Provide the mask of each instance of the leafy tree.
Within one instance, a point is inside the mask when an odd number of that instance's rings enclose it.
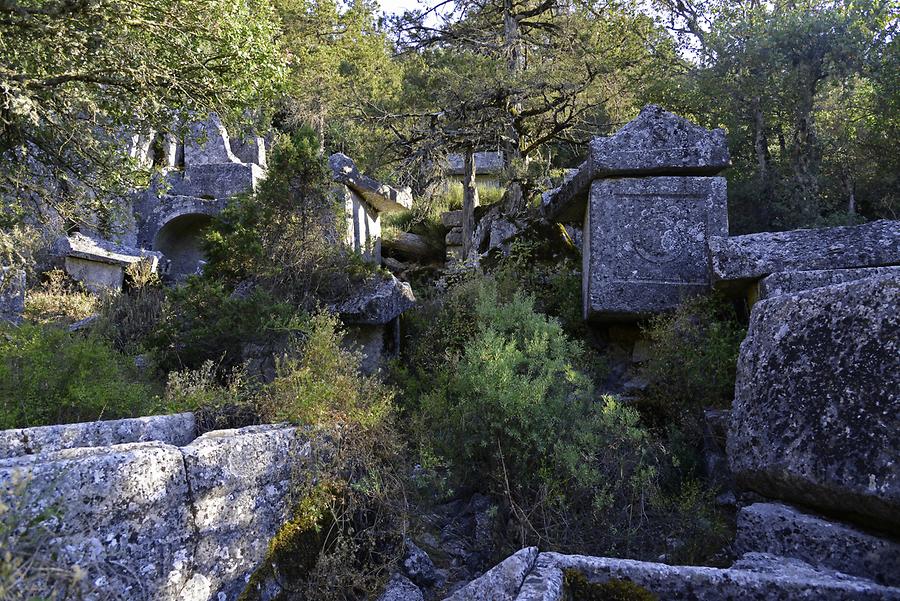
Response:
[[[582,142],[604,125],[631,111],[629,86],[640,80],[655,52],[667,48],[666,38],[654,26],[654,22],[625,3],[568,2],[524,0],[480,0],[476,2],[441,2],[442,9],[410,11],[398,22],[401,49],[407,54],[407,93],[411,100],[406,112],[392,117],[411,118],[414,123],[397,138],[406,155],[421,156],[427,165],[440,151],[465,151],[501,147],[510,167],[506,211],[520,212],[542,173],[534,158],[549,159],[549,146],[558,142]]]
[[[345,4],[334,0],[273,0],[282,22],[281,43],[286,52],[288,64],[288,93],[283,112],[287,127],[306,126],[317,131],[322,146],[349,154],[360,164],[372,171],[384,163],[381,148],[386,137],[379,126],[362,118],[369,104],[395,96],[401,83],[401,69],[393,59],[393,46],[377,13],[378,5],[370,0],[355,0]]]
[[[128,182],[130,173],[121,164],[124,133],[171,128],[178,114],[213,110],[236,116],[272,90],[282,74],[275,39],[277,27],[268,0],[158,0],[148,3],[114,0],[99,2],[84,0],[1,0],[0,5],[0,189],[7,217],[27,201],[47,203],[67,215],[73,211],[60,200],[82,183],[102,192]]]
[[[696,1],[661,0],[657,2],[685,52],[679,74],[663,79],[653,98],[709,124],[726,126],[736,169],[731,173],[733,221],[739,230],[795,227],[820,223],[824,215],[841,211],[851,220],[859,209],[859,186],[870,167],[854,172],[853,156],[877,138],[877,129],[891,126],[889,115],[879,116],[869,78],[889,73],[896,56],[889,51],[898,25],[896,8],[886,1],[852,2],[815,0],[776,2],[700,0]],[[896,87],[879,99],[884,102],[897,94]],[[875,159],[881,165],[895,152]],[[883,203],[873,198],[867,208]]]

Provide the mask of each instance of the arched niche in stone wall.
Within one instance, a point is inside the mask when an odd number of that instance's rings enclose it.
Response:
[[[192,274],[197,273],[204,258],[202,245],[204,229],[212,222],[212,216],[201,213],[186,213],[168,220],[158,231],[153,242],[153,249],[162,252],[169,261],[168,275],[177,280],[181,280]]]

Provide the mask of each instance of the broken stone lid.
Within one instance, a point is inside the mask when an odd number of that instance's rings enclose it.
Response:
[[[62,257],[74,257],[97,262],[123,266],[146,260],[151,261],[151,267],[155,271],[160,261],[163,257],[162,253],[140,249],[135,249],[115,244],[104,240],[96,239],[80,233],[75,233],[70,235],[59,238],[54,245],[55,254]]]
[[[355,290],[350,297],[332,308],[336,311],[346,323],[369,325],[379,325],[386,324],[414,305],[416,300],[410,285],[391,275],[386,278],[376,277],[371,279]]]
[[[379,212],[389,212],[412,208],[412,193],[410,188],[398,189],[382,183],[360,173],[353,160],[349,157],[341,153],[335,153],[329,157],[329,165],[332,171],[334,181],[338,182],[347,186],[362,197],[366,202]]]
[[[720,129],[709,130],[696,125],[655,105],[648,105],[642,109],[639,115],[611,137],[598,137],[591,140],[589,157],[560,187],[544,194],[541,210],[545,217],[557,221],[579,221],[583,218],[588,190],[592,181],[599,178],[614,176],[681,175],[714,175],[731,165],[724,132]]]

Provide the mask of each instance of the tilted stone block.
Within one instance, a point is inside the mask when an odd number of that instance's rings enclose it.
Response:
[[[740,510],[737,517],[737,534],[733,547],[737,554],[759,552],[798,559],[811,565],[832,569],[846,574],[866,578],[883,585],[900,586],[900,543],[886,538],[877,537],[847,525],[802,512],[792,507],[778,503],[756,503]]]
[[[741,346],[727,446],[729,461],[739,484],[770,497],[834,513],[900,533],[900,436],[900,301],[900,277],[879,276],[758,301],[752,311],[747,337]]]
[[[763,300],[773,297],[831,285],[854,281],[880,275],[891,275],[900,276],[900,266],[851,269],[840,269],[805,271],[792,271],[775,273],[760,280],[757,287],[757,300]]]
[[[730,237],[715,237],[710,240],[710,259],[713,281],[718,285],[745,284],[777,272],[843,269],[900,265],[900,221],[880,220],[862,225],[761,233]]]
[[[0,499],[18,511],[20,520],[46,515],[44,523],[53,534],[44,548],[58,553],[57,562],[68,567],[80,566],[98,589],[116,599],[153,600],[174,600],[190,577],[195,534],[190,509],[190,495],[181,454],[177,448],[157,442],[148,442],[109,447],[70,449],[51,453],[0,460]],[[23,492],[12,484],[22,478],[29,482]]]
[[[379,182],[359,172],[353,160],[349,157],[341,153],[336,153],[329,157],[329,165],[332,171],[334,181],[344,184],[362,196],[364,200],[379,212],[388,212],[412,208],[412,193],[410,188],[405,188],[401,190]]]
[[[574,173],[569,174],[561,187],[544,195],[541,209],[544,216],[555,221],[581,221],[591,182],[596,179],[617,176],[675,175],[715,175],[731,164],[723,129],[708,130],[653,105],[645,106],[637,117],[612,136],[594,138],[590,143],[589,157]]]
[[[170,415],[164,415],[116,420],[46,426],[0,431],[0,458],[6,458],[52,452],[71,448],[98,447],[138,442],[157,441],[177,446],[186,445],[196,437],[196,423],[192,412]]]
[[[707,244],[709,237],[727,234],[726,184],[723,177],[649,177],[636,179],[617,179],[597,180],[592,184],[590,207],[586,215],[583,260],[584,311],[587,319],[610,319],[633,318],[673,308],[689,296],[706,291],[709,287]]]

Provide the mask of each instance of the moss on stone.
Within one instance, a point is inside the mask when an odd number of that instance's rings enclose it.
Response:
[[[315,568],[322,550],[327,548],[335,536],[332,508],[337,496],[336,487],[328,483],[321,483],[297,504],[294,510],[292,519],[283,524],[270,541],[265,559],[260,566],[252,575],[238,601],[258,601],[262,590],[277,576],[278,582],[289,584],[302,582]]]
[[[564,572],[564,601],[660,601],[656,595],[631,581],[619,579],[611,579],[602,583],[591,583],[584,574],[577,570],[569,569]]]

